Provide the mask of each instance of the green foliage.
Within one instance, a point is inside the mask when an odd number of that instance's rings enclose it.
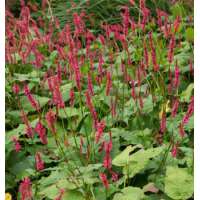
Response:
[[[114,197],[113,200],[130,200],[134,199],[135,200],[139,200],[144,199],[144,193],[140,188],[134,187],[127,187],[123,189],[122,188],[121,193],[114,194],[116,195]]]
[[[170,197],[173,199],[177,200],[182,199],[187,199],[191,197],[193,193],[193,176],[189,173],[187,168],[181,168],[168,166],[167,168],[165,180],[165,193]]]

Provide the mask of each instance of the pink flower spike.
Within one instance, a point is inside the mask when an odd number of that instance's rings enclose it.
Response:
[[[173,118],[174,117],[175,117],[177,113],[179,105],[179,100],[177,99],[175,99],[173,105],[171,114]]]
[[[97,144],[101,138],[102,137],[105,126],[105,122],[104,121],[100,121],[102,122],[97,123],[97,128],[95,141],[96,141]]]
[[[21,146],[17,138],[15,137],[13,137],[12,140],[14,142],[15,146],[15,150],[17,153],[21,150]]]
[[[109,187],[109,185],[106,174],[104,173],[100,173],[100,175],[99,175],[102,182],[105,188],[108,189]]]
[[[44,169],[44,163],[41,157],[41,155],[38,151],[35,156],[36,168],[37,171],[40,171]]]
[[[180,81],[180,77],[179,79],[180,73],[180,71],[176,60],[176,64],[174,74],[174,87],[177,88],[179,87]]]
[[[54,135],[56,132],[55,126],[56,118],[56,114],[51,110],[49,110],[46,114],[45,119],[46,117],[47,124],[49,128],[52,132]]]
[[[92,81],[91,75],[88,73],[88,91],[89,91],[91,96],[95,95],[94,94],[93,86]]]
[[[31,181],[30,180],[27,176],[20,184],[19,189],[20,194],[21,192],[21,200],[28,200],[32,199],[33,196],[32,195]]]
[[[27,84],[24,86],[24,91],[25,95],[34,109],[36,109],[39,113],[40,109],[39,104],[38,103],[35,99],[31,93],[31,92]]]
[[[43,144],[47,144],[48,142],[47,143],[46,129],[45,128],[40,121],[36,124],[35,130],[38,135],[39,135],[40,139],[40,140]]]
[[[112,164],[112,160],[109,154],[106,154],[104,158],[103,163],[104,168],[109,169],[111,169]]]
[[[109,172],[112,174],[112,181],[114,182],[118,181],[119,177],[119,176],[116,172],[112,171]]]
[[[178,143],[177,143],[173,145],[171,152],[172,157],[176,158],[177,157],[178,149]]]
[[[129,0],[129,1],[132,6],[134,6],[135,2],[134,0]]]
[[[17,95],[20,91],[20,88],[18,84],[14,83],[12,89],[13,93]]]

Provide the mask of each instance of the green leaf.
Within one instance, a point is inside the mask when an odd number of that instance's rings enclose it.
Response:
[[[121,193],[114,194],[116,195],[114,197],[113,200],[141,200],[145,197],[144,193],[140,188],[136,187],[127,187],[123,189],[122,188]]]
[[[180,3],[176,3],[175,5],[171,7],[171,10],[174,17],[180,16],[183,17],[185,16],[185,10],[182,4]]]
[[[152,111],[154,106],[153,103],[153,101],[152,96],[149,95],[148,97],[144,99],[144,103],[142,111],[145,113],[148,113]]]
[[[146,147],[149,146],[151,146],[152,138],[152,130],[151,130],[147,128],[143,130],[127,131],[122,130],[120,135],[123,139],[127,141],[128,144],[141,144]]]
[[[63,200],[65,199],[68,200],[86,200],[82,195],[80,192],[76,191],[66,191],[63,197]]]
[[[54,61],[57,55],[58,54],[56,50],[55,50],[52,52],[51,53],[49,57],[51,61]]]
[[[164,192],[170,197],[175,200],[181,200],[190,198],[192,195],[194,190],[193,185],[193,177],[192,175],[188,173],[188,169],[168,166],[166,172],[165,183],[165,187]]]
[[[33,170],[35,162],[35,161],[33,156],[29,156],[25,158],[19,162],[15,162],[17,163],[10,168],[11,173],[16,175],[16,179],[19,180],[20,180],[25,177],[30,175],[31,172],[32,174],[32,169],[30,172],[31,167]]]
[[[157,156],[163,151],[164,147],[156,147],[158,148],[153,148],[145,150],[140,150],[130,156],[129,160],[129,164],[124,167],[123,172],[124,174],[128,174],[130,178],[134,176],[141,171],[144,170],[151,158],[153,158]]]
[[[187,28],[185,34],[186,40],[190,41],[191,42],[195,41],[194,40],[194,29],[190,27],[191,28]]]
[[[14,79],[20,81],[20,82],[27,81],[39,83],[40,79],[39,77],[34,74],[34,72],[31,73],[26,74],[22,74],[16,73],[14,75]]]
[[[127,147],[125,147],[127,148],[113,159],[112,164],[118,166],[125,166],[129,161],[129,156],[130,158],[129,154],[137,147],[129,146]]]
[[[180,96],[181,100],[181,101],[188,102],[190,101],[190,98],[192,94],[194,88],[194,84],[192,83],[190,84],[189,84],[187,88],[185,88],[187,89],[183,91]]]
[[[47,198],[52,199],[56,198],[56,197],[59,193],[59,188],[56,187],[56,185],[52,185],[50,186],[45,188],[41,191],[39,193],[40,196],[43,197],[49,197]]]
[[[61,88],[60,88],[64,102],[68,101],[70,98],[69,94],[72,87],[72,83],[68,83],[66,84],[61,86]]]
[[[193,129],[194,129],[194,115],[189,118],[189,122],[185,125],[185,130],[190,131]]]
[[[81,115],[81,111],[79,109],[72,107],[65,107],[65,109],[60,109],[58,115],[60,118],[70,118],[76,116],[80,116]]]

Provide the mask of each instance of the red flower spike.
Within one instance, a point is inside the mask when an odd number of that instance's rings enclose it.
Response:
[[[179,105],[179,100],[177,99],[175,99],[173,105],[171,114],[173,118],[174,117],[175,117],[177,113]]]
[[[21,146],[17,138],[15,137],[13,137],[12,140],[13,141],[15,146],[15,150],[17,153],[21,150]]]
[[[17,94],[15,95],[19,94],[20,90],[20,89],[19,85],[15,83],[16,84],[13,84],[12,90],[14,94]]]
[[[34,109],[36,109],[39,113],[40,109],[39,104],[38,103],[35,99],[31,93],[29,88],[28,85],[25,85],[24,87],[24,91],[25,95]]]
[[[105,46],[105,39],[103,35],[99,35],[99,39],[103,46],[104,44]]]
[[[32,195],[31,182],[29,178],[27,177],[20,183],[19,190],[19,191],[21,195],[21,200],[31,200],[33,196]]]
[[[135,2],[134,0],[129,0],[129,1],[132,6],[134,6]]]
[[[111,169],[112,164],[112,160],[109,154],[106,154],[104,158],[103,163],[104,168],[109,169]]]
[[[104,173],[100,173],[100,175],[99,175],[102,182],[105,188],[108,189],[109,187],[109,185],[106,174]]]
[[[94,94],[92,81],[91,76],[88,72],[88,91],[89,91],[91,96],[95,95]]]
[[[65,106],[62,96],[62,94],[60,90],[60,79],[59,81],[58,76],[53,76],[49,78],[48,79],[48,85],[50,92],[51,90],[52,96],[52,100],[53,104],[57,106],[59,108],[64,108]]]
[[[48,142],[47,143],[46,129],[45,128],[40,121],[36,124],[35,130],[38,135],[39,135],[40,139],[40,140],[43,144],[47,144]]]
[[[98,143],[101,138],[103,134],[103,132],[105,128],[105,123],[106,122],[102,121],[98,123],[97,124],[97,128],[96,126],[97,130],[96,133],[95,142]]]
[[[38,151],[35,156],[36,170],[39,171],[43,170],[44,168],[44,163],[41,157],[41,155]]]
[[[178,149],[178,143],[177,143],[173,145],[171,152],[172,157],[176,158],[177,157]]]
[[[45,119],[46,117],[47,124],[49,128],[52,132],[54,135],[56,132],[55,125],[54,125],[56,121],[56,114],[51,110],[49,110],[46,114]]]
[[[110,153],[112,149],[112,140],[110,140],[110,141],[104,144],[104,151],[105,149],[106,154],[110,154]]]
[[[112,181],[114,182],[118,181],[119,177],[119,176],[116,172],[112,171],[110,171],[110,172],[112,176]]]
[[[174,74],[174,87],[177,88],[179,87],[180,81],[179,77],[180,75],[180,71],[176,60],[176,64]]]
[[[191,117],[194,111],[194,96],[192,96],[190,102],[189,107],[188,105],[188,109],[182,120],[183,125],[185,125],[189,122],[189,118]]]
[[[171,64],[173,60],[174,54],[175,40],[175,36],[172,36],[172,37],[169,44],[168,51],[168,62]]]

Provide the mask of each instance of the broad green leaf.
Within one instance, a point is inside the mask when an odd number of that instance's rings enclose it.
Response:
[[[46,187],[55,183],[62,179],[64,175],[64,172],[62,172],[58,170],[54,171],[52,171],[50,175],[46,177],[42,177],[39,181],[40,187]]]
[[[66,84],[61,86],[60,90],[61,90],[62,95],[63,99],[65,102],[69,100],[70,98],[69,94],[72,87],[72,83],[68,83]]]
[[[123,166],[127,165],[127,164],[129,161],[130,156],[128,155],[137,147],[129,146],[127,147],[125,147],[127,148],[113,159],[112,164],[118,166]]]
[[[147,128],[143,130],[127,131],[122,130],[121,133],[123,134],[119,135],[125,140],[126,140],[128,144],[141,144],[146,147],[151,146],[152,138],[152,130],[151,130]]]
[[[60,109],[58,115],[60,118],[70,118],[76,116],[80,116],[81,115],[81,111],[79,109],[72,107],[65,107],[64,109]]]
[[[154,106],[153,103],[153,101],[152,96],[149,95],[148,97],[144,99],[143,109],[141,110],[145,113],[148,113],[152,111]]]
[[[49,57],[51,61],[54,61],[57,55],[58,54],[56,50],[55,50],[52,52],[51,53]]]
[[[166,172],[165,183],[165,187],[164,192],[170,197],[175,200],[184,200],[190,198],[192,195],[194,190],[193,185],[193,176],[190,174],[189,173],[187,168],[181,168],[168,166]]]
[[[130,156],[130,161],[134,161],[138,162],[137,161],[140,157],[144,157],[149,159],[154,157],[158,155],[163,151],[164,147],[162,145],[161,147],[151,148],[146,150],[142,150],[144,149],[138,151]]]
[[[158,148],[153,148],[145,150],[140,150],[137,152],[131,155],[129,159],[129,164],[123,168],[123,173],[129,175],[127,176],[132,177],[134,176],[141,171],[145,169],[146,165],[147,165],[151,158],[153,158],[157,156],[163,151],[164,147],[156,147]]]
[[[20,81],[20,82],[27,81],[38,83],[39,83],[40,79],[35,73],[36,72],[31,72],[33,73],[23,74],[15,73],[14,76],[15,78],[13,79]]]
[[[194,115],[190,117],[189,121],[185,126],[185,130],[190,131],[193,129],[194,129]]]
[[[20,161],[22,162],[16,162],[16,164],[11,167],[10,170],[13,173],[11,174],[15,174],[16,175],[16,179],[19,180],[23,179],[25,177],[31,175],[29,174],[33,172],[28,170],[31,169],[35,168],[34,167],[35,161],[33,156],[29,156],[27,157],[22,160]]]
[[[122,188],[121,193],[114,194],[116,195],[114,197],[113,200],[141,200],[145,197],[144,193],[140,188],[136,187],[127,187],[123,189]]]
[[[10,143],[12,141],[12,137],[14,136],[18,137],[23,134],[25,134],[25,126],[26,128],[25,124],[19,124],[19,126],[17,128],[13,129],[10,131],[6,132],[6,144]],[[29,123],[32,125],[30,126],[35,127],[36,123],[37,123],[38,119],[35,119]]]
[[[186,13],[185,14],[185,10],[182,4],[180,3],[176,3],[175,5],[171,7],[171,10],[174,17],[175,17],[179,16],[184,17]]]
[[[188,86],[186,89],[186,90],[183,91],[180,96],[181,100],[182,101],[189,102],[190,100],[190,98],[192,94],[194,88],[194,84],[192,83],[189,85]]]
[[[190,27],[191,28],[187,28],[185,34],[185,38],[186,36],[187,41],[189,41],[193,42],[194,40],[194,29]]]
[[[66,191],[63,197],[63,200],[66,200],[64,199],[69,200],[86,200],[80,192],[76,191]]]
[[[49,197],[48,198],[53,200],[53,199],[57,198],[56,197],[59,193],[59,188],[56,187],[56,185],[52,185],[48,187],[47,187],[40,191],[39,192],[40,197],[47,197],[45,198]]]

